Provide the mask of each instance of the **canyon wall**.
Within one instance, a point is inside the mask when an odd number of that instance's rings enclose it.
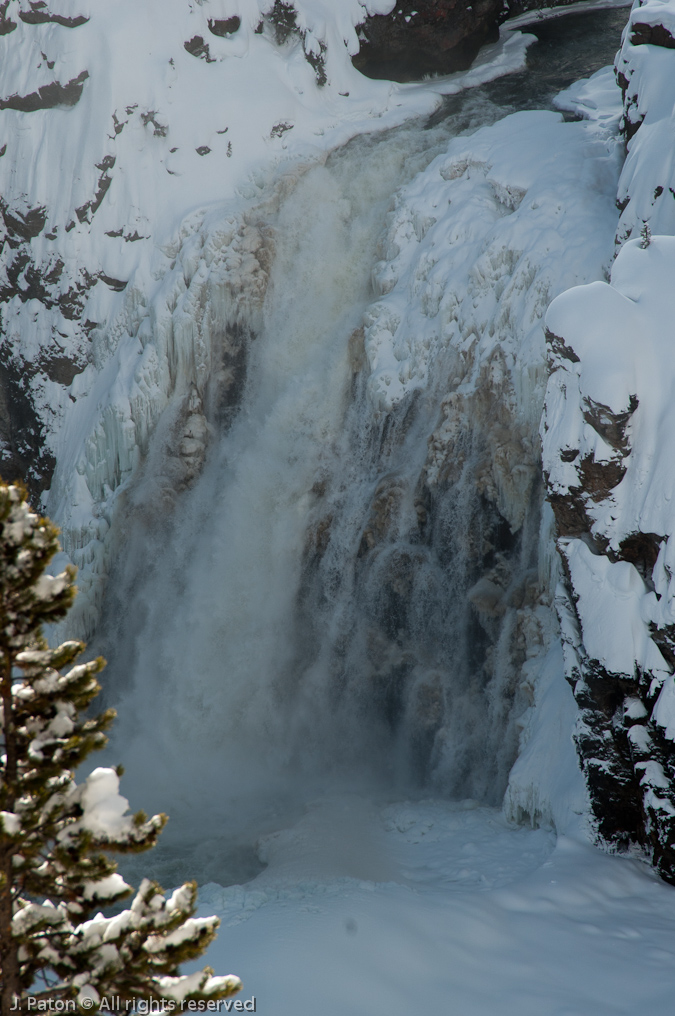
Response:
[[[580,711],[576,738],[600,838],[609,844],[646,849],[662,877],[675,882],[675,678],[675,591],[673,587],[672,426],[673,275],[675,266],[675,175],[673,169],[673,112],[675,96],[675,9],[671,3],[634,5],[615,66],[624,97],[623,130],[628,150],[618,189],[621,214],[617,236],[618,254],[609,281],[573,290],[555,300],[546,315],[552,368],[542,429],[548,496],[556,517],[558,547],[565,571],[557,597],[568,676]]]

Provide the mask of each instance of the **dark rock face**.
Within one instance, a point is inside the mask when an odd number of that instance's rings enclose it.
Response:
[[[575,738],[582,768],[588,787],[598,835],[606,843],[624,848],[636,843],[648,853],[655,868],[664,880],[675,885],[675,760],[673,746],[652,716],[660,688],[650,672],[637,668],[632,676],[610,671],[588,657],[584,649],[582,629],[574,601],[574,586],[568,571],[565,582],[567,595],[558,600],[559,613],[568,617],[562,622],[566,643],[567,675],[580,711]],[[654,629],[651,634],[666,660],[670,654],[673,667],[673,631]],[[631,560],[623,555],[616,560]],[[639,539],[648,534],[635,534]]]
[[[646,44],[659,46],[667,48],[675,48],[675,40],[668,30],[662,25],[651,25],[640,23],[636,21],[632,23],[632,33],[630,37],[630,43],[634,46]]]
[[[551,414],[542,434],[550,502],[554,512],[563,573],[556,604],[561,624],[567,675],[580,710],[575,739],[600,839],[613,846],[640,845],[663,878],[675,885],[675,738],[659,718],[658,699],[671,686],[675,672],[675,626],[653,607],[660,620],[644,620],[644,651],[621,655],[610,650],[622,633],[612,628],[611,609],[603,608],[608,630],[600,639],[589,605],[588,585],[578,564],[582,547],[594,575],[607,577],[618,561],[644,597],[659,603],[668,595],[659,576],[672,530],[657,525],[644,510],[623,524],[617,504],[619,483],[635,467],[637,419],[649,402],[649,391],[633,396],[612,408],[588,398],[589,387],[579,385],[591,349],[573,334],[555,335],[549,331]],[[675,92],[675,39],[650,8],[634,7],[614,67],[623,96],[622,130],[627,144],[627,156],[618,186],[617,205],[620,212],[617,245],[639,235],[647,222],[653,234],[675,234],[675,180],[672,167],[671,114]],[[595,591],[605,605],[619,602],[600,580]],[[552,439],[563,406],[570,429]],[[647,103],[644,98],[658,94],[660,103]],[[622,363],[625,378],[632,362],[628,359]],[[673,66],[669,76],[663,69],[669,59]],[[555,403],[555,391],[563,398]]]
[[[209,19],[208,24],[209,29],[215,36],[227,38],[239,30],[241,24],[241,20],[237,15],[229,18],[221,20],[215,19]]]
[[[54,458],[46,445],[44,424],[35,410],[28,385],[29,377],[22,362],[13,356],[11,350],[2,345],[0,352],[0,473],[5,481],[22,480],[26,485],[33,501],[37,503],[41,492],[49,485],[55,464]]]
[[[204,40],[202,36],[197,35],[184,43],[185,50],[192,55],[198,58],[206,60],[206,62],[215,62],[210,55],[208,44]]]
[[[24,95],[15,94],[0,100],[0,109],[12,109],[25,112],[31,112],[43,109],[50,109],[59,106],[75,106],[81,97],[85,80],[89,77],[89,73],[85,70],[64,85],[57,81],[41,87],[34,92]]]
[[[87,23],[89,18],[83,15],[72,17],[63,16],[58,14],[54,14],[47,10],[45,5],[39,9],[33,9],[30,11],[20,11],[18,17],[25,23],[35,25],[49,23],[54,23],[69,28],[75,28]],[[38,8],[36,3],[33,8]]]
[[[17,28],[17,22],[11,20],[7,15],[7,10],[9,6],[9,0],[4,0],[0,5],[0,35],[9,34]]]
[[[663,658],[663,673],[654,672],[626,658],[623,671],[593,657],[592,638],[583,587],[575,579],[574,558],[580,543],[589,549],[594,558],[630,564],[640,575],[646,591],[654,591],[654,568],[667,535],[638,531],[628,533],[614,549],[595,517],[596,507],[613,503],[612,495],[626,473],[631,454],[630,425],[639,404],[637,396],[630,396],[627,409],[616,411],[586,396],[579,399],[576,411],[579,428],[589,427],[602,439],[603,455],[598,459],[595,452],[582,454],[580,448],[549,444],[547,427],[544,437],[549,502],[554,512],[563,577],[555,600],[561,625],[567,676],[580,711],[575,736],[581,766],[586,779],[598,836],[604,843],[625,848],[635,843],[648,853],[658,873],[675,885],[675,749],[663,728],[655,721],[655,708],[666,672],[675,672],[675,625],[660,627],[650,622],[647,631]],[[574,380],[580,364],[582,373],[585,366],[566,340],[547,332],[553,375],[561,374],[568,398],[575,400],[580,396]],[[556,457],[569,467],[554,479]],[[562,485],[561,474],[569,478]]]
[[[428,74],[445,74],[468,68],[482,45],[498,40],[498,25],[507,16],[503,0],[474,0],[470,4],[463,0],[402,0],[389,15],[377,15],[368,18],[362,27],[360,52],[353,58],[354,65],[363,73],[372,78],[388,78],[400,81],[419,79]]]

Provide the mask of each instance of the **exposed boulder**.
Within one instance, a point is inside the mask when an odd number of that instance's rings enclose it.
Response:
[[[19,11],[18,17],[24,22],[33,25],[52,23],[68,28],[76,28],[87,23],[89,20],[88,16],[78,15],[72,17],[55,14],[46,9],[46,4],[40,5],[33,3],[31,11]]]
[[[631,28],[630,43],[634,46],[646,44],[660,46],[666,48],[675,48],[675,39],[669,30],[663,24],[647,24],[637,21],[633,21]]]
[[[10,0],[4,0],[0,5],[0,35],[8,34],[17,29],[17,22],[12,20],[7,15],[7,8],[8,10]]]
[[[11,481],[21,480],[25,483],[33,500],[37,501],[42,490],[49,485],[54,468],[55,460],[45,441],[45,426],[35,409],[22,361],[14,356],[4,345],[0,352],[0,470],[4,479]]]
[[[353,59],[355,66],[366,76],[404,81],[418,79],[430,74],[445,74],[468,68],[482,45],[498,40],[498,25],[507,16],[503,0],[472,0],[471,4],[463,0],[401,0],[389,14],[369,16],[360,30],[360,51]]]
[[[208,27],[213,35],[226,38],[232,35],[238,31],[241,25],[241,19],[237,16],[233,16],[226,19],[208,19]]]

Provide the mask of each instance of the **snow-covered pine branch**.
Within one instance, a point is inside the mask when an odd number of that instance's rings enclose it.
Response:
[[[82,715],[100,689],[96,676],[104,665],[103,659],[72,665],[85,646],[71,640],[52,650],[42,637],[42,624],[64,617],[74,598],[74,568],[53,577],[44,572],[59,547],[56,527],[30,510],[23,488],[0,483],[0,934],[2,1016],[32,992],[51,998],[87,1000],[86,1012],[94,1011],[102,997],[114,995],[121,999],[216,1000],[232,995],[242,987],[237,976],[215,977],[209,967],[190,975],[179,975],[179,964],[200,956],[216,934],[218,918],[195,919],[196,883],[184,884],[167,900],[158,884],[145,879],[128,909],[111,917],[95,912],[133,893],[106,851],[140,851],[154,846],[167,816],[130,815],[127,800],[119,794],[119,774],[115,769],[96,768],[82,784],[75,783],[74,771],[91,752],[103,747],[114,709],[90,718]]]

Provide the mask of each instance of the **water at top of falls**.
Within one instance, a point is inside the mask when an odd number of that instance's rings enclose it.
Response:
[[[468,433],[458,440],[454,472],[432,491],[426,480],[430,437],[436,427],[455,353],[441,357],[429,383],[389,413],[374,406],[366,381],[363,316],[379,295],[376,263],[387,260],[382,245],[394,194],[446,147],[449,137],[495,121],[512,109],[511,100],[482,89],[455,103],[434,126],[416,124],[354,140],[297,176],[274,210],[248,210],[247,222],[263,229],[272,266],[261,310],[247,320],[241,312],[223,331],[223,343],[238,344],[236,379],[228,378],[225,411],[215,383],[204,405],[212,438],[203,469],[167,517],[154,520],[130,513],[108,599],[103,649],[109,660],[108,683],[120,693],[118,726],[109,755],[127,766],[126,790],[135,806],[170,811],[165,882],[190,874],[227,883],[256,871],[251,841],[323,791],[370,789],[385,796],[424,790],[499,804],[517,748],[518,718],[528,704],[519,687],[519,667],[525,658],[518,614],[536,574],[541,491],[531,480],[518,526],[511,526],[483,488],[485,445]],[[499,582],[508,595],[501,606],[494,600]]]
[[[460,130],[473,130],[483,122],[484,111],[493,103],[502,115],[516,110],[550,108],[556,94],[581,78],[586,77],[603,67],[612,64],[621,41],[621,34],[627,19],[627,6],[593,11],[574,11],[520,25],[519,30],[536,37],[538,41],[527,50],[527,64],[524,70],[503,76],[465,93],[447,97],[429,121],[430,125],[436,124],[449,115],[459,117]]]

